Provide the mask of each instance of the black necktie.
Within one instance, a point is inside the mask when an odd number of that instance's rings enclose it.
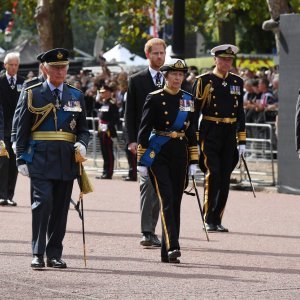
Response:
[[[160,72],[157,72],[156,76],[155,74],[155,82],[156,86],[160,88],[162,86],[161,81],[161,76],[162,76]]]
[[[60,90],[56,88],[56,89],[53,90],[53,94],[55,98],[55,106],[58,110],[60,107]]]
[[[14,79],[13,77],[10,77],[10,86],[13,90],[15,88]]]

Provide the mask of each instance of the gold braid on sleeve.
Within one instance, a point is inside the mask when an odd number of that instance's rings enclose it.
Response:
[[[203,90],[202,85],[202,81],[201,76],[198,80],[196,92],[196,99],[203,103],[201,103],[201,111],[206,104],[209,106],[211,101],[211,90],[212,84],[210,83],[206,84],[205,88]],[[202,89],[203,91],[202,93]]]
[[[57,131],[57,121],[56,108],[53,103],[50,103],[42,107],[38,107],[38,108],[32,106],[32,99],[33,95],[32,94],[32,90],[28,90],[28,110],[32,113],[36,115],[35,123],[33,125],[31,129],[31,131],[33,131],[40,126],[40,125],[52,110],[53,110],[54,115],[54,119],[56,131]],[[38,117],[41,115],[41,118]]]

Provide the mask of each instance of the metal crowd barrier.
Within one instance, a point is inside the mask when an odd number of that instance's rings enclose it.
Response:
[[[274,163],[277,159],[277,148],[275,132],[274,128],[274,124],[269,123],[265,124],[257,123],[246,123],[246,129],[247,133],[245,158],[252,178],[252,182],[256,183],[257,185],[272,186],[276,186],[276,178],[275,174],[276,172],[275,167],[278,165]],[[247,173],[242,165],[240,169],[235,169],[234,174],[238,174],[240,177],[240,182],[248,181]]]
[[[100,167],[98,164],[100,159],[101,162],[102,160],[100,146],[100,141],[99,141],[97,124],[99,119],[96,117],[87,117],[88,124],[90,129],[89,128],[90,135],[91,133],[90,142],[87,151],[87,155],[92,159],[93,163],[93,167],[97,167],[96,168]],[[123,136],[123,132],[121,131],[117,131],[118,138],[113,138],[114,146],[115,165],[115,169],[119,169],[122,167],[120,162],[122,157],[126,156],[125,155],[125,142]]]
[[[276,162],[277,158],[276,141],[274,130],[274,124],[246,123],[247,136],[245,158],[254,184],[266,186],[276,186],[276,178],[277,166]],[[98,121],[98,117],[87,117],[90,127],[91,139],[88,148],[88,156],[93,160],[93,167],[99,168],[98,163],[102,161],[97,127]],[[121,158],[125,158],[125,142],[122,131],[117,131],[118,138],[114,140],[115,169],[124,169],[124,164],[121,166]],[[248,177],[245,169],[242,165],[240,169],[236,168],[233,172],[234,176],[238,177],[238,184],[244,183],[248,184]],[[199,181],[203,180],[203,174],[199,171],[196,176]]]

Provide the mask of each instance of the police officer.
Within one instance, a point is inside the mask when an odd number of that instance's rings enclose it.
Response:
[[[212,72],[198,76],[193,88],[193,93],[196,99],[195,107],[202,112],[202,118],[199,131],[200,153],[200,168],[205,173],[204,196],[204,214],[207,231],[229,232],[221,223],[229,192],[230,178],[231,174],[237,163],[239,155],[243,154],[245,150],[246,137],[245,126],[245,117],[243,107],[243,80],[238,76],[229,72],[232,67],[233,60],[238,50],[237,46],[227,44],[214,47],[211,51],[216,65]],[[239,154],[237,150],[237,138],[238,136]]]
[[[35,269],[45,267],[43,255],[47,255],[47,266],[55,268],[67,268],[66,263],[61,259],[63,247],[63,239],[66,231],[67,217],[74,180],[79,174],[79,165],[75,160],[75,150],[84,158],[89,139],[89,131],[87,126],[84,99],[82,92],[64,83],[68,68],[68,50],[61,48],[57,48],[47,51],[42,57],[47,74],[47,80],[27,88],[24,93],[24,100],[20,112],[16,138],[17,162],[19,172],[23,175],[30,177],[32,190],[32,245],[33,259],[30,266]]]
[[[116,126],[119,120],[118,108],[115,102],[112,98],[112,94],[113,90],[110,86],[104,85],[100,90],[100,101],[103,101],[99,110],[99,126],[98,128],[100,143],[101,150],[103,158],[103,172],[102,176],[96,176],[97,179],[112,179],[113,172],[114,168],[114,163],[113,142],[112,138],[117,138]]]
[[[147,96],[143,111],[142,119],[138,136],[138,171],[143,176],[149,175],[154,186],[160,202],[160,208],[162,224],[162,235],[161,258],[161,262],[179,263],[178,257],[181,256],[179,241],[180,221],[180,209],[182,196],[186,185],[186,178],[188,167],[193,175],[198,161],[198,154],[196,134],[193,122],[194,101],[192,99],[192,95],[182,90],[181,85],[188,68],[183,60],[174,58],[159,69],[164,73],[166,83],[163,89],[152,92]]]

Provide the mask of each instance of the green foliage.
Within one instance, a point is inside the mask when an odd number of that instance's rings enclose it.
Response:
[[[76,46],[88,52],[92,52],[93,44],[97,31],[100,26],[104,26],[104,48],[111,47],[118,42],[128,47],[133,51],[141,55],[143,54],[143,45],[146,40],[150,38],[148,31],[151,22],[149,14],[149,8],[151,8],[154,2],[153,0],[117,0],[113,1],[109,0],[70,0],[69,8],[72,18],[73,33]],[[274,47],[274,39],[272,33],[264,32],[261,29],[262,22],[270,18],[266,0],[185,0],[186,4],[186,30],[188,33],[195,32],[201,32],[206,40],[207,49],[218,42],[218,22],[235,20],[237,40],[242,51],[245,52],[261,51],[266,52]],[[36,34],[34,15],[37,3],[37,0],[19,0],[15,19],[14,34],[17,34],[20,30],[15,27],[29,30]],[[163,28],[165,24],[171,24],[172,18],[166,18],[165,11],[168,6],[173,8],[173,0],[161,0],[160,15],[160,26]],[[11,10],[14,0],[0,0],[0,14],[7,10]],[[299,0],[290,0],[289,2],[296,13],[300,11]]]

